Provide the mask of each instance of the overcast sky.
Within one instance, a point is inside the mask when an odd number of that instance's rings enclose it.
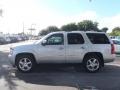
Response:
[[[92,0],[92,2],[88,2],[91,0],[0,0],[0,8],[4,9],[3,10],[3,17],[0,17],[0,31],[4,32],[5,33],[18,33],[23,31],[23,22],[24,24],[26,33],[30,27],[36,28],[36,34],[40,30],[47,27],[48,26],[55,25],[59,27],[62,25],[73,22],[77,22],[76,23],[87,19],[99,22],[99,28],[106,27],[110,28],[109,29],[109,33],[114,27],[119,26],[120,26],[120,0]]]

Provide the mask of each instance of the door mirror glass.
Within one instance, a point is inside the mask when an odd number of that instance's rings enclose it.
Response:
[[[45,46],[47,42],[47,40],[43,40],[42,43],[43,46]]]

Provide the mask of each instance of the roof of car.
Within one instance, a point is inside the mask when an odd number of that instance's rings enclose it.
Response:
[[[98,33],[105,34],[105,32],[101,32],[93,31],[58,31],[56,32],[51,32],[54,33],[66,33],[64,32],[71,33]]]

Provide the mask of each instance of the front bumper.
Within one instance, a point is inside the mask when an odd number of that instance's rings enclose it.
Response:
[[[14,65],[15,67],[15,56],[10,54],[8,56],[9,60],[13,67]]]

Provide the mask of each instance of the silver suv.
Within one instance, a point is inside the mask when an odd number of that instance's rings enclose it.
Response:
[[[104,66],[104,63],[112,62],[113,61],[115,57],[114,50],[114,46],[112,42],[108,36],[104,33],[100,32],[82,32],[78,31],[66,32],[63,31],[59,32],[54,32],[47,35],[43,37],[43,38],[36,42],[29,44],[22,45],[14,47],[11,48],[10,51],[9,55],[10,61],[12,64],[12,65],[17,67],[19,71],[26,72],[32,71],[36,64],[43,63],[82,63],[86,71],[91,72],[96,72],[100,70],[100,68]]]

